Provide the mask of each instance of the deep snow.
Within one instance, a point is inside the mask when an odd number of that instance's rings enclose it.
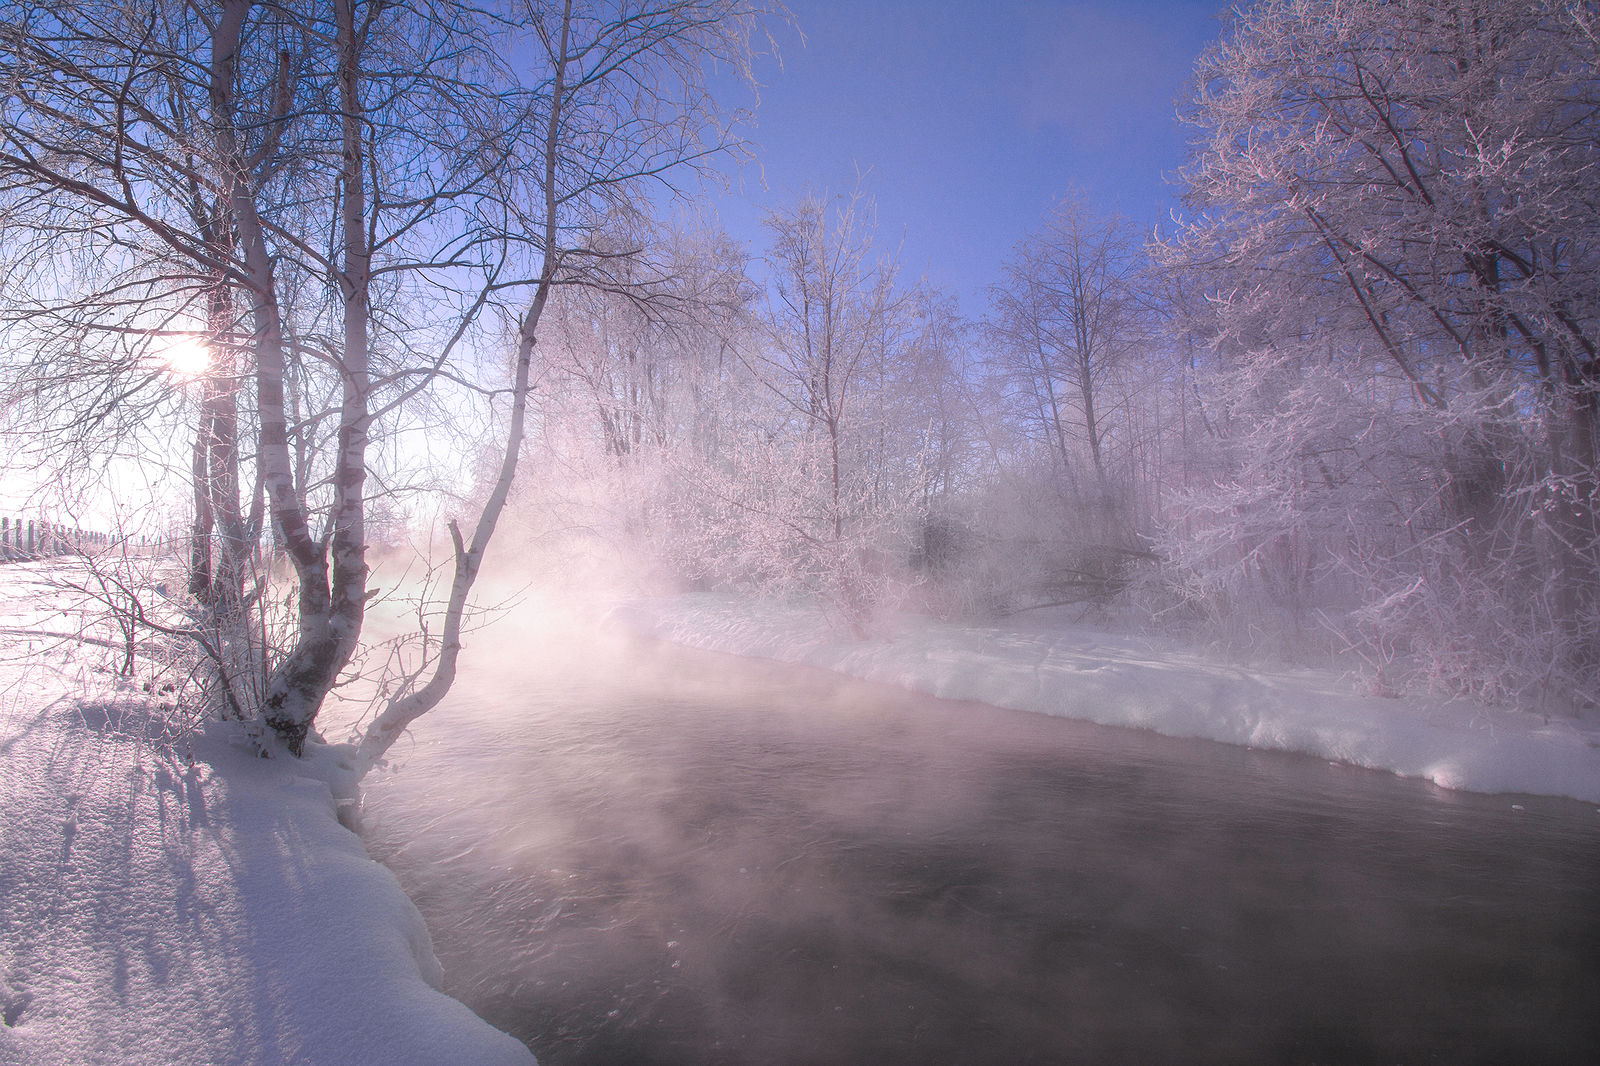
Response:
[[[706,649],[811,665],[939,696],[1258,748],[1308,753],[1339,762],[1424,778],[1451,789],[1565,796],[1600,804],[1600,720],[1551,717],[1461,701],[1365,698],[1353,694],[1349,683],[1331,672],[1246,670],[1153,638],[1107,632],[1077,623],[1068,610],[1040,611],[991,626],[949,624],[908,616],[891,620],[888,635],[858,642],[832,628],[819,610],[804,603],[754,602],[725,594],[698,593],[631,602],[612,611],[613,621],[639,633]]]
[[[440,974],[422,918],[389,871],[369,857],[358,837],[338,823],[331,760],[261,759],[237,726],[216,722],[176,744],[159,742],[162,695],[109,680],[95,646],[26,634],[71,629],[79,621],[39,583],[48,573],[41,565],[0,567],[0,899],[0,1064],[7,1066],[231,1066],[281,1064],[428,1066],[449,1063],[527,1066],[535,1061],[527,1049],[436,989]]]

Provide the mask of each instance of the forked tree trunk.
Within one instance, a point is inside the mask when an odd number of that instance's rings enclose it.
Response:
[[[215,142],[228,177],[230,209],[243,261],[244,288],[251,312],[259,421],[259,466],[273,522],[296,572],[299,590],[297,642],[266,681],[261,716],[293,754],[299,755],[320,707],[356,647],[365,597],[365,568],[361,550],[360,497],[365,475],[365,289],[352,293],[349,284],[365,285],[364,228],[359,224],[349,233],[348,218],[364,216],[358,101],[343,98],[344,195],[356,201],[345,205],[346,240],[345,301],[359,300],[352,368],[346,377],[335,473],[336,504],[330,520],[335,548],[331,584],[327,541],[312,538],[291,458],[284,392],[286,355],[273,261],[255,202],[254,176],[262,160],[245,156],[237,134],[235,84],[244,24],[255,0],[223,0],[212,44],[210,93]],[[338,4],[341,65],[357,59],[350,0]],[[287,121],[292,90],[285,54],[275,108],[281,121]],[[352,315],[346,314],[346,347],[351,346]],[[341,87],[354,87],[354,73]],[[270,139],[262,152],[276,148]]]
[[[292,650],[267,681],[264,718],[294,755],[299,755],[325,699],[357,649],[368,590],[364,532],[364,494],[369,424],[368,326],[371,272],[366,223],[365,151],[360,86],[362,58],[355,19],[355,0],[335,0],[341,128],[341,207],[342,265],[337,278],[343,310],[342,390],[328,537],[314,544],[306,532],[303,505],[291,479],[279,477],[272,492],[279,523],[286,533],[300,586],[298,639]],[[282,426],[281,373],[275,415]],[[298,545],[287,534],[292,524],[303,531]],[[279,460],[287,467],[288,450],[276,447]]]
[[[567,88],[572,3],[565,0],[558,38],[553,42],[554,75],[542,162],[544,197],[543,263],[534,296],[520,323],[509,420],[502,459],[491,492],[479,516],[470,543],[465,542],[455,521],[450,523],[454,559],[451,586],[432,675],[420,687],[408,687],[386,705],[366,730],[355,748],[355,771],[362,775],[375,766],[411,723],[440,703],[454,683],[462,644],[461,633],[469,596],[481,568],[483,557],[510,497],[523,444],[537,330],[559,267],[556,181]]]

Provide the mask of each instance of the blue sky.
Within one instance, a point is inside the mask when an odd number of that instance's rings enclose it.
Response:
[[[1222,30],[1217,15],[1227,0],[897,0],[788,0],[799,27],[777,33],[783,66],[763,60],[756,141],[760,170],[749,167],[735,196],[717,200],[717,210],[729,231],[761,252],[759,217],[765,207],[791,203],[805,187],[847,194],[862,171],[864,188],[877,202],[881,246],[899,248],[906,275],[923,275],[959,296],[965,312],[984,312],[983,292],[1014,245],[1069,186],[1084,189],[1097,206],[1154,225],[1176,205],[1178,190],[1165,180],[1183,162],[1183,134],[1173,116],[1197,55]]]

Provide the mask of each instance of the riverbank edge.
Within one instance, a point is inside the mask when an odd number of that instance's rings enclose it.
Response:
[[[1252,748],[1310,754],[1335,762],[1424,779],[1445,788],[1472,792],[1557,796],[1600,805],[1600,720],[1556,718],[1458,700],[1394,699],[1356,696],[1343,679],[1325,670],[1268,671],[1241,668],[1151,638],[1094,629],[1059,615],[1011,625],[958,625],[915,616],[896,616],[874,637],[860,641],[837,633],[819,607],[799,601],[762,601],[725,593],[694,593],[628,600],[611,608],[606,623],[633,634],[702,649],[811,666],[944,698],[1152,731],[1170,737],[1210,740]]]
[[[207,958],[185,935],[140,922],[112,934],[122,968],[105,974],[78,964],[56,969],[46,961],[9,951],[4,996],[18,1023],[0,1030],[0,1063],[47,1066],[93,1061],[128,1063],[192,1061],[244,1064],[287,1062],[325,1066],[431,1066],[463,1051],[473,1063],[537,1066],[532,1052],[441,991],[443,974],[422,916],[389,869],[371,857],[359,836],[342,824],[327,767],[317,760],[259,759],[236,723],[213,723],[164,751],[143,737],[119,738],[116,731],[141,717],[138,705],[107,713],[107,702],[49,690],[37,706],[12,708],[0,734],[16,738],[24,721],[31,742],[57,751],[125,749],[120,758],[139,767],[115,789],[100,791],[74,783],[50,791],[68,802],[65,813],[45,809],[33,820],[7,795],[7,821],[60,826],[63,840],[39,844],[85,866],[111,867],[88,851],[157,837],[168,854],[224,853],[238,876],[234,884],[219,883],[212,866],[184,872],[178,880],[192,892],[200,884],[207,910],[252,916]],[[139,1018],[146,1006],[120,1007],[116,1017],[96,1016],[105,986],[125,988],[117,998],[128,1004],[143,983],[137,943],[184,947],[184,966],[166,982],[206,984],[206,973],[249,974],[237,981],[259,998],[199,1006],[194,1015]],[[103,915],[107,901],[150,894],[132,865],[122,883],[100,877],[94,898],[74,901],[65,909]],[[51,944],[38,954],[80,960],[101,955],[92,944]],[[165,1004],[202,1003],[221,989],[198,987],[194,996],[170,987],[159,990]],[[66,938],[106,936],[88,923],[59,924],[53,935]],[[89,826],[121,826],[119,840],[104,841]],[[233,954],[242,942],[261,948],[252,959]],[[175,831],[172,803],[191,811]],[[167,809],[154,809],[142,797],[169,796]],[[185,918],[180,904],[170,910],[174,926]],[[7,910],[28,911],[27,903],[13,898]],[[283,893],[284,886],[304,886],[300,894]]]

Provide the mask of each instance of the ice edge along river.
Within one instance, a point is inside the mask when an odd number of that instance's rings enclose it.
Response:
[[[635,633],[709,650],[809,665],[947,698],[1153,731],[1171,737],[1205,739],[1254,748],[1311,754],[1333,761],[1429,780],[1442,787],[1476,792],[1551,795],[1600,804],[1600,719],[1551,716],[1491,707],[1465,700],[1367,698],[1354,695],[1349,682],[1328,671],[1269,671],[1237,667],[1145,637],[1101,631],[1075,623],[1059,610],[1001,626],[958,625],[911,617],[896,618],[887,635],[859,642],[837,634],[816,607],[801,603],[755,602],[720,593],[695,593],[626,603],[613,610],[609,621]]]

